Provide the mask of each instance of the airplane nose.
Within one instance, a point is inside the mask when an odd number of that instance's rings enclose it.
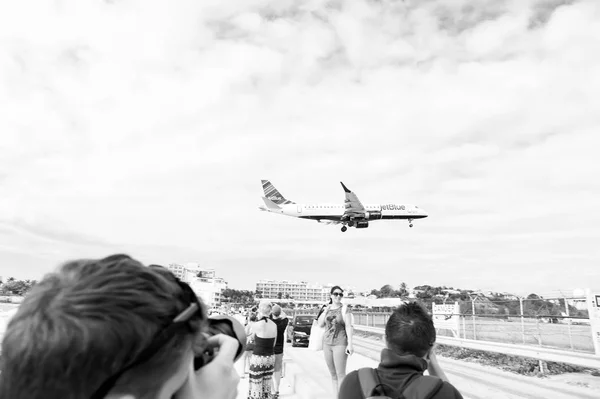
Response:
[[[427,217],[428,215],[428,214],[424,209],[420,209],[420,213],[422,217]]]

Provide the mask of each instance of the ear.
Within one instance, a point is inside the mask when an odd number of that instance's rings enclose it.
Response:
[[[423,357],[426,361],[429,361],[430,354],[433,349],[433,347],[431,347]]]

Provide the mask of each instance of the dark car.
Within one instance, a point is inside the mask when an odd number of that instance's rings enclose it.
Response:
[[[287,342],[291,342],[293,347],[300,346],[308,346],[309,342],[310,333],[313,322],[315,319],[315,315],[296,315],[287,330]]]

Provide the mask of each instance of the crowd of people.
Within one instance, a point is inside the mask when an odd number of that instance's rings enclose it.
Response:
[[[238,397],[239,374],[233,364],[240,358],[243,365],[242,378],[249,378],[248,398],[278,399],[282,368],[285,334],[289,319],[279,306],[263,301],[248,316],[240,334],[216,333],[211,329],[206,308],[187,284],[181,281],[165,268],[157,265],[146,266],[126,255],[114,255],[101,259],[84,259],[67,262],[43,278],[26,297],[8,324],[3,340],[0,361],[0,398],[21,399],[233,399]],[[322,307],[316,318],[316,324],[324,330],[322,345],[324,360],[329,370],[336,399],[364,399],[367,395],[397,397],[401,392],[406,398],[461,399],[461,395],[448,381],[435,356],[435,332],[431,316],[417,303],[404,304],[393,312],[386,326],[386,347],[381,354],[381,362],[376,369],[355,370],[346,375],[347,358],[354,353],[351,310],[342,302],[343,290],[337,285],[332,288],[330,302]]]

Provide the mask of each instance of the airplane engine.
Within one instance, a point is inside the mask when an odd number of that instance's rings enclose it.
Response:
[[[368,228],[369,224],[369,222],[367,221],[357,221],[355,226],[356,226],[357,230],[359,228]]]
[[[370,211],[372,212],[367,212],[366,215],[365,214],[367,220],[378,220],[382,218],[382,213],[379,211]]]

